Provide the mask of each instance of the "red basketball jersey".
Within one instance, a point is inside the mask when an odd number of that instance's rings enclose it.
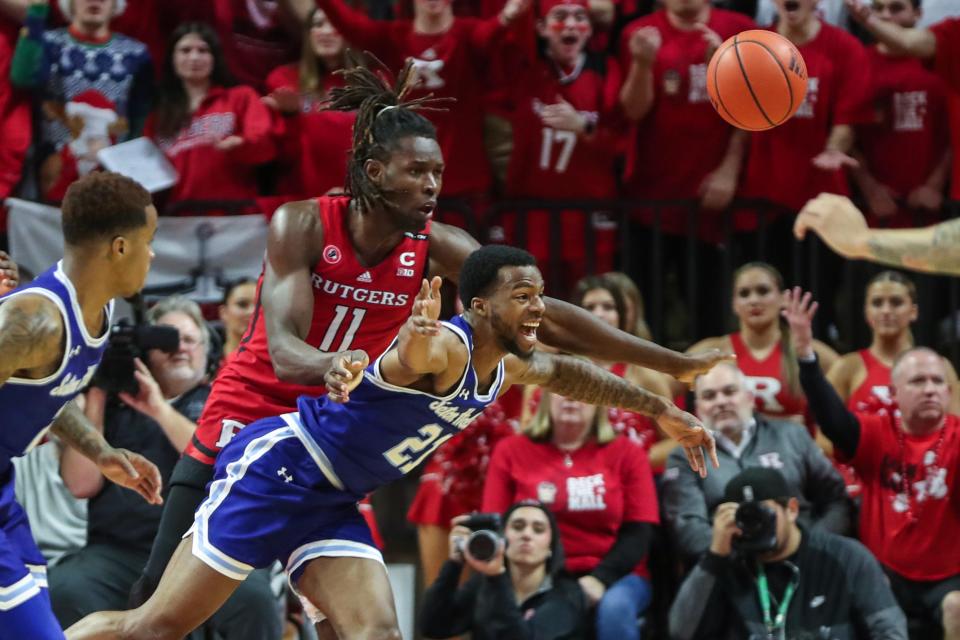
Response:
[[[858,352],[863,362],[866,372],[866,376],[862,383],[852,392],[847,402],[848,408],[852,411],[877,415],[885,415],[895,408],[890,389],[891,377],[891,368],[881,362],[870,353],[869,349],[864,349]]]
[[[363,349],[372,361],[385,351],[409,315],[428,264],[429,225],[420,233],[408,233],[400,244],[380,263],[370,266],[361,266],[354,252],[347,227],[349,196],[317,198],[324,234],[324,249],[313,269],[313,318],[305,342],[321,351],[334,352],[350,349]],[[279,381],[271,361],[260,296],[263,279],[261,275],[257,290],[256,306],[251,322],[236,354],[217,375],[188,454],[211,464],[216,453],[237,430],[255,420],[296,410],[296,401],[299,395],[320,395],[326,392],[325,386],[306,386]]]
[[[795,395],[790,391],[788,383],[783,378],[783,355],[779,341],[763,361],[755,359],[738,332],[729,336],[737,361],[737,365],[747,378],[749,384],[755,396],[756,410],[768,416],[781,417],[803,415],[806,410],[806,399],[801,395]]]

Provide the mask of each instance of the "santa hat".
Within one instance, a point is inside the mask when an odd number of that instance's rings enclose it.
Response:
[[[539,14],[542,17],[547,15],[553,7],[564,5],[572,5],[588,9],[588,4],[587,0],[540,0],[538,4]]]
[[[116,105],[100,92],[93,89],[89,89],[80,93],[68,100],[69,103],[84,104],[96,109],[102,109],[112,111],[116,111]]]
[[[58,0],[60,10],[65,18],[72,19],[73,15],[72,12],[72,6],[73,0]],[[120,16],[125,11],[126,5],[126,0],[113,0],[114,4],[113,18]]]

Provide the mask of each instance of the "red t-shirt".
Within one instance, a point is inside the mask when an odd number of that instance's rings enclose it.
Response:
[[[306,198],[323,194],[331,189],[344,186],[349,153],[352,146],[352,130],[356,116],[354,112],[343,112],[322,110],[326,103],[326,96],[320,97],[302,94],[302,109],[300,113],[290,116],[274,114],[282,169],[277,191],[282,194],[298,198]],[[282,89],[299,92],[299,73],[297,63],[277,68],[267,77],[267,93]],[[323,78],[324,92],[344,84],[340,74],[329,74]]]
[[[10,81],[10,66],[18,35],[19,25],[0,15],[0,201],[9,196],[20,180],[22,168],[31,139],[31,119],[29,102],[25,94],[14,89]],[[5,229],[5,216],[0,211],[0,230]]]
[[[812,40],[798,47],[806,63],[808,74],[808,88],[803,102],[790,120],[770,130],[752,134],[744,193],[750,197],[763,198],[797,211],[810,199],[822,192],[849,194],[846,176],[842,170],[830,172],[817,169],[811,161],[824,150],[833,125],[854,125],[871,122],[872,114],[869,105],[869,64],[865,49],[854,37],[842,30],[821,21],[820,31]]]
[[[885,55],[875,46],[868,50],[871,67],[871,94],[876,121],[859,129],[857,134],[858,144],[864,155],[870,172],[881,183],[891,188],[903,199],[915,188],[922,185],[942,159],[948,145],[947,90],[943,82],[917,59]],[[890,222],[894,226],[908,227],[914,225],[912,217],[905,211]]]
[[[960,465],[960,422],[956,416],[949,415],[942,430],[923,436],[902,433],[895,417],[856,414],[862,431],[854,457],[849,461],[862,479],[863,485],[859,532],[861,540],[882,564],[910,580],[921,581],[941,580],[960,573],[960,489],[957,485],[957,470]]]
[[[323,223],[325,245],[320,259],[313,267],[313,313],[306,343],[327,353],[357,348],[365,351],[372,361],[385,351],[408,316],[427,265],[429,242],[429,225],[421,234],[409,234],[378,264],[364,268],[357,260],[347,227],[349,196],[318,197],[319,214]],[[255,420],[296,410],[296,400],[301,395],[319,395],[325,393],[325,387],[297,385],[278,380],[270,356],[265,321],[260,302],[261,278],[257,288],[255,308],[251,322],[236,354],[218,373],[193,438],[210,451],[218,451],[222,430],[237,427],[223,424],[229,420],[244,426]],[[187,453],[210,464],[213,458],[192,446]]]
[[[282,3],[271,0],[207,0],[201,4],[209,5],[207,11],[211,13],[209,20],[219,34],[228,66],[237,81],[262,90],[265,79],[272,70],[279,66],[296,60],[300,54],[300,31],[288,24],[283,15]]]
[[[699,30],[682,31],[671,25],[664,9],[631,22],[623,31],[620,44],[620,62],[624,74],[628,74],[632,61],[628,43],[633,32],[645,26],[657,27],[662,39],[653,67],[654,102],[650,112],[634,128],[628,150],[625,184],[628,193],[636,197],[658,199],[696,198],[703,179],[718,167],[727,150],[732,128],[717,115],[709,101],[706,82],[706,42]],[[711,8],[706,25],[724,40],[742,31],[755,28],[755,24],[743,14]],[[663,220],[664,229],[673,233],[684,233],[687,228],[685,216],[671,215]]]
[[[602,447],[592,440],[568,454],[545,442],[536,442],[523,435],[507,437],[497,445],[490,462],[483,498],[483,511],[503,513],[509,506],[522,499],[537,499],[547,505],[556,516],[566,559],[566,569],[575,574],[589,573],[611,549],[623,522],[640,522],[659,523],[658,503],[648,459],[642,448],[622,435]],[[645,573],[645,568],[638,567],[638,573]]]
[[[756,411],[772,417],[784,417],[802,415],[806,413],[807,403],[805,397],[793,394],[784,378],[783,371],[783,354],[779,341],[764,360],[757,360],[743,341],[740,332],[728,335],[737,359],[737,365],[746,377],[755,397]]]
[[[149,117],[145,127],[145,135],[154,139],[173,165],[179,176],[179,181],[172,189],[168,202],[187,200],[240,200],[253,198],[258,195],[255,167],[274,158],[276,153],[271,113],[254,90],[246,86],[237,86],[232,88],[212,87],[192,116],[190,123],[173,138],[161,138],[156,134],[154,116]],[[213,146],[217,141],[232,135],[242,136],[244,144],[227,151],[220,151]]]
[[[444,111],[422,111],[423,115],[434,123],[446,165],[442,193],[446,196],[473,196],[484,194],[490,185],[491,175],[483,139],[484,103],[487,73],[487,62],[505,30],[496,17],[490,19],[456,18],[445,33],[429,35],[415,33],[411,20],[376,21],[349,7],[341,0],[318,0],[318,5],[353,49],[373,52],[395,74],[407,58],[413,58],[421,82],[409,95],[411,99],[431,94],[435,97],[454,97],[456,102],[439,105]]]
[[[895,410],[896,406],[892,398],[891,383],[891,368],[881,362],[866,348],[858,352],[864,364],[866,375],[863,381],[850,395],[847,402],[847,406],[851,411],[876,415],[886,415]]]
[[[960,200],[960,163],[957,159],[960,154],[960,18],[950,18],[932,26],[931,30],[935,35],[937,42],[936,54],[934,60],[934,69],[940,77],[952,90],[949,96],[949,108],[951,143],[953,154],[951,188],[951,198]]]

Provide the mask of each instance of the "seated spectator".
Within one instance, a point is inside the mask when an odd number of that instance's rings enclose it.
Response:
[[[918,59],[900,55],[882,42],[867,48],[870,65],[871,94],[875,112],[874,121],[857,129],[861,165],[851,172],[861,195],[865,200],[871,226],[909,227],[936,222],[940,216],[950,169],[949,133],[947,107],[948,91],[944,83]],[[907,28],[914,27],[921,15],[920,0],[874,0],[872,9],[877,18]]]
[[[173,467],[190,438],[210,389],[204,382],[208,331],[196,303],[173,296],[153,307],[148,314],[150,323],[175,327],[180,333],[179,348],[173,355],[154,350],[148,353],[147,365],[137,361],[135,377],[140,389],[136,395],[119,392],[120,403],[109,402],[105,392],[95,387],[88,392],[85,412],[93,424],[103,429],[106,440],[114,445],[143,454],[159,467],[166,496]],[[88,614],[101,610],[124,609],[130,589],[144,566],[161,517],[162,506],[143,503],[138,496],[104,481],[93,465],[71,448],[62,457],[61,473],[68,488],[77,498],[89,498],[88,545],[51,568],[48,577],[52,607],[62,626],[67,627]],[[211,622],[209,627],[232,639],[266,640],[280,638],[280,619],[266,572],[252,575]]]
[[[422,633],[429,638],[448,638],[469,632],[474,640],[526,639],[546,640],[577,639],[586,636],[587,623],[585,598],[577,583],[561,573],[564,565],[563,550],[555,518],[547,508],[537,501],[527,500],[512,505],[504,515],[503,540],[492,559],[485,561],[475,559],[463,545],[472,531],[459,524],[451,530],[449,538],[449,557],[436,580],[426,591],[420,617]],[[465,562],[475,573],[463,586],[457,587]],[[468,516],[460,516],[454,523],[462,523]]]
[[[857,541],[820,530],[810,529],[799,522],[799,501],[782,475],[774,469],[749,468],[728,481],[714,520],[709,552],[702,558],[683,584],[670,611],[670,637],[680,640],[707,638],[719,640],[741,640],[745,638],[830,638],[834,640],[878,639],[907,640],[906,622],[874,557]],[[749,521],[742,514],[749,503],[751,512],[763,514]],[[751,531],[740,528],[756,520],[757,524]]]
[[[790,324],[801,369],[801,380],[812,410],[826,436],[833,442],[837,458],[852,465],[862,481],[862,491],[859,532],[863,542],[881,563],[897,599],[909,619],[925,626],[927,631],[950,639],[960,637],[960,548],[955,542],[960,533],[960,511],[955,507],[958,491],[956,470],[960,461],[960,418],[948,413],[950,387],[943,358],[926,347],[911,348],[897,356],[891,371],[891,397],[900,410],[882,415],[851,413],[820,371],[811,344],[811,324],[817,305],[798,288],[788,294],[785,314]]]
[[[158,93],[157,105],[146,125],[145,134],[154,139],[176,169],[179,179],[169,194],[167,205],[186,200],[251,200],[258,195],[256,166],[273,159],[276,153],[270,112],[253,89],[246,86],[234,86],[226,66],[218,37],[212,29],[204,23],[193,22],[180,25],[172,34]]]
[[[590,607],[596,606],[596,630],[598,640],[639,638],[638,619],[650,603],[652,591],[645,562],[652,531],[659,519],[653,479],[645,451],[627,437],[614,435],[605,410],[544,391],[537,414],[524,428],[524,434],[507,437],[497,445],[490,461],[482,505],[485,512],[501,512],[518,500],[537,499],[555,514],[566,556],[566,571],[577,579]]]
[[[233,282],[225,288],[223,301],[219,308],[219,317],[223,325],[224,335],[222,356],[224,360],[222,364],[226,364],[227,359],[234,354],[239,347],[241,340],[247,329],[254,311],[256,302],[257,284],[255,280],[245,278]]]
[[[304,31],[301,58],[299,62],[277,67],[266,79],[268,95],[263,101],[279,114],[278,125],[280,176],[277,192],[291,199],[304,199],[321,195],[331,190],[344,188],[348,155],[352,145],[352,135],[355,113],[326,110],[330,89],[343,86],[343,76],[334,72],[345,67],[346,42],[320,8],[314,8]]]
[[[779,271],[769,264],[758,262],[743,264],[734,274],[732,308],[739,325],[738,331],[727,335],[707,338],[690,347],[686,352],[693,353],[712,348],[735,354],[738,366],[745,376],[756,404],[756,411],[768,417],[778,419],[785,418],[801,422],[805,420],[806,402],[801,391],[788,324],[781,318],[783,278]],[[819,341],[813,341],[825,371],[836,360],[837,354],[828,346]]]
[[[677,546],[685,560],[694,560],[707,551],[711,538],[711,525],[728,481],[747,467],[774,467],[784,478],[792,496],[796,496],[801,520],[808,527],[843,534],[848,532],[851,519],[850,505],[846,497],[843,479],[806,431],[797,424],[771,419],[755,411],[753,397],[744,375],[733,363],[722,363],[697,379],[694,390],[697,415],[707,428],[716,431],[718,456],[721,464],[705,478],[691,472],[680,450],[670,455],[662,486],[663,513],[673,531]]]
[[[68,28],[45,30],[50,5],[46,1],[30,4],[26,17],[26,25],[17,44],[11,69],[11,78],[15,87],[32,90],[41,114],[37,152],[40,196],[45,201],[59,203],[70,183],[100,166],[96,155],[99,150],[120,141],[139,135],[150,106],[153,72],[149,54],[144,43],[110,31],[110,19],[125,9],[126,0],[73,0],[64,3],[70,23]]]

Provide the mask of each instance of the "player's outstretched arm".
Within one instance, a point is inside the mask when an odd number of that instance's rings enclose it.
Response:
[[[654,419],[665,433],[684,447],[692,468],[703,476],[708,472],[703,451],[705,447],[714,467],[718,467],[714,438],[696,417],[677,408],[669,399],[650,392],[589,362],[571,357],[536,352],[526,361],[509,355],[506,359],[507,381],[512,384],[532,384],[542,386],[559,395],[601,406],[622,408],[642,414]]]
[[[98,429],[92,425],[74,400],[66,404],[51,426],[51,432],[95,463],[106,477],[115,483],[137,492],[150,504],[162,504],[161,492],[162,480],[158,468],[142,456],[124,449],[115,448],[108,444]]]
[[[860,0],[845,0],[845,4],[851,16],[866,28],[875,38],[898,54],[922,58],[930,58],[934,56],[936,51],[936,38],[932,31],[927,29],[902,27],[894,22],[882,20],[877,13],[871,10],[870,5]]]
[[[269,226],[264,279],[259,299],[268,337],[270,357],[277,376],[281,381],[307,385],[322,385],[326,374],[339,360],[337,353],[320,351],[305,342],[311,325],[313,310],[312,270],[324,245],[323,230],[315,201],[300,201],[284,204],[276,212]]]
[[[61,314],[54,303],[47,298],[37,295],[24,294],[0,304],[0,385],[19,371],[48,369],[62,358],[63,322]],[[41,371],[45,375],[53,371]]]
[[[802,240],[808,231],[813,231],[838,254],[851,259],[863,259],[918,271],[956,275],[960,275],[960,219],[949,220],[926,228],[889,230],[869,228],[861,211],[847,197],[830,194],[822,194],[807,203],[796,219],[794,230],[797,237]]]
[[[545,297],[546,312],[538,330],[539,337],[544,343],[561,351],[582,355],[608,362],[625,362],[669,374],[680,380],[692,382],[695,377],[709,370],[718,362],[732,357],[717,350],[712,350],[689,355],[671,350],[616,329],[581,308],[554,298]],[[467,256],[481,246],[462,229],[438,223],[431,226],[431,273],[458,282],[460,269]]]

